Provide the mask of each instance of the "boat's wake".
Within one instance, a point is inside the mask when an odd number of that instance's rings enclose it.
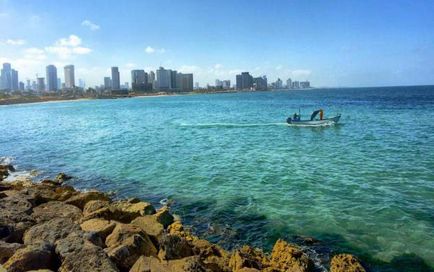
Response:
[[[180,126],[182,127],[203,128],[233,128],[254,127],[275,126],[285,126],[288,124],[286,123],[207,123],[191,124],[181,123]]]

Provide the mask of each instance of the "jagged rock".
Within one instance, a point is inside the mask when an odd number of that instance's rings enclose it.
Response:
[[[151,215],[147,215],[145,216],[141,216],[134,219],[131,223],[132,224],[139,227],[141,229],[156,240],[157,241],[161,238],[164,232],[164,226],[157,221],[157,218]]]
[[[229,264],[230,257],[228,253],[223,249],[216,245],[212,244],[206,240],[200,239],[196,239],[190,242],[192,243],[194,255],[198,255],[203,262],[204,266],[212,271],[230,271]]]
[[[330,272],[364,272],[366,271],[360,263],[358,259],[352,255],[350,254],[338,254],[333,257],[331,261],[330,268]]]
[[[9,176],[9,172],[14,172],[15,170],[13,166],[9,164],[5,165],[0,165],[0,181],[8,177]]]
[[[167,206],[162,207],[164,208],[159,209],[155,215],[154,215],[159,223],[160,223],[166,228],[171,224],[174,222],[174,217],[170,214],[169,209]]]
[[[70,233],[77,232],[81,232],[81,229],[79,225],[75,223],[69,218],[56,218],[36,225],[28,229],[25,233],[23,238],[24,244],[28,245],[32,244],[36,244],[44,242],[51,244],[54,244],[57,240],[67,237]]]
[[[9,258],[7,262],[3,265],[5,269],[9,272],[19,272],[31,270],[44,269],[51,269],[54,259],[52,249],[49,245],[45,244],[40,244],[38,245],[30,245],[23,248],[17,250],[14,255]]]
[[[165,235],[160,242],[160,250],[157,256],[162,260],[170,260],[179,259],[190,256],[194,255],[193,248],[192,246],[186,239],[176,235]]]
[[[234,271],[238,271],[244,268],[252,268],[260,270],[267,266],[267,262],[265,261],[265,257],[262,251],[252,248],[248,246],[244,246],[239,249],[234,251],[230,258],[229,264],[230,268]]]
[[[74,221],[78,221],[82,217],[82,213],[80,209],[75,206],[67,204],[63,202],[57,201],[51,201],[40,205],[34,208],[32,216],[38,223],[48,221],[52,219],[61,217],[62,218],[69,218]]]
[[[110,204],[109,201],[101,200],[94,200],[87,202],[83,209],[83,214],[85,217],[103,208],[109,208]]]
[[[6,262],[17,250],[24,247],[24,245],[17,243],[7,243],[3,241],[0,240],[0,264],[2,264]]]
[[[203,272],[207,271],[201,262],[198,257],[194,256],[176,260],[166,261],[161,261],[156,258],[152,256],[149,257],[141,256],[136,262],[132,268],[131,268],[130,272],[191,272]]]
[[[55,272],[53,270],[47,269],[39,269],[37,270],[30,270],[26,272]]]
[[[73,196],[65,201],[65,203],[70,204],[76,206],[81,209],[83,209],[86,204],[90,201],[95,200],[102,200],[109,201],[110,199],[106,194],[99,192],[95,191],[91,191],[89,192],[81,193],[74,196]]]
[[[298,246],[294,245],[288,243],[283,240],[279,239],[274,246],[272,251],[270,263],[273,268],[283,271],[306,272],[313,271],[314,266],[312,261],[308,257]]]
[[[262,271],[254,268],[243,268],[236,271],[239,272],[257,272]]]
[[[136,226],[124,224],[117,224],[113,231],[106,239],[106,244],[107,246],[106,251],[108,255],[118,266],[122,270],[129,270],[131,267],[141,255],[148,256],[157,256],[157,250],[152,242],[146,233]]]
[[[32,206],[30,202],[15,195],[11,195],[0,199],[0,240],[3,240],[7,242],[19,242],[22,240],[22,236],[25,230],[32,226],[34,222],[32,218],[29,214],[31,213]]]
[[[55,244],[55,251],[61,261],[61,265],[58,271],[61,272],[86,272],[90,271],[103,272],[112,272],[119,271],[115,264],[111,261],[103,249],[90,242],[80,233],[72,233],[65,238],[58,240]]]
[[[95,219],[91,219],[84,222],[80,225],[80,226],[83,231],[96,233],[98,235],[105,241],[106,237],[112,232],[116,225],[115,223],[104,219],[96,218]]]

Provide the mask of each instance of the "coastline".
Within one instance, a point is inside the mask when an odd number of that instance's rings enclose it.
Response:
[[[313,260],[305,249],[299,245],[278,239],[270,253],[266,253],[261,249],[245,246],[229,251],[196,236],[182,223],[182,219],[171,212],[169,206],[163,206],[157,209],[149,203],[139,199],[125,199],[117,200],[105,193],[92,190],[81,192],[68,185],[69,176],[62,173],[55,178],[34,182],[28,179],[18,179],[5,182],[4,179],[16,169],[11,165],[2,165],[0,171],[0,272],[3,266],[8,271],[24,271],[40,269],[49,269],[48,271],[226,271],[292,271],[309,272],[318,271]],[[349,254],[336,254],[329,263],[330,272],[353,271],[366,271],[357,258]]]

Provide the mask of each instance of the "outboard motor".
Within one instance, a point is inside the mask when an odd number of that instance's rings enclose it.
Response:
[[[287,121],[288,124],[291,124],[292,122],[292,121],[291,117],[288,117],[286,121]]]

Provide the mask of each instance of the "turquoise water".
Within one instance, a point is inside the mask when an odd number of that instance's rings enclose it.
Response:
[[[417,264],[434,268],[434,87],[401,87],[397,88],[338,89],[220,94],[82,101],[0,106],[0,156],[12,157],[20,170],[40,169],[44,177],[63,171],[79,177],[72,182],[75,186],[117,192],[119,196],[137,196],[157,203],[163,199],[172,200],[175,211],[188,223],[195,225],[195,232],[229,247],[245,243],[270,247],[278,236],[293,240],[300,236],[312,236],[323,241],[326,246],[315,249],[327,255],[330,251],[350,251],[356,253],[378,271],[406,271]],[[342,113],[341,125],[324,128],[298,128],[285,125],[285,118],[299,109],[306,115],[320,106],[326,110],[326,114]],[[404,270],[402,263],[410,264]]]

